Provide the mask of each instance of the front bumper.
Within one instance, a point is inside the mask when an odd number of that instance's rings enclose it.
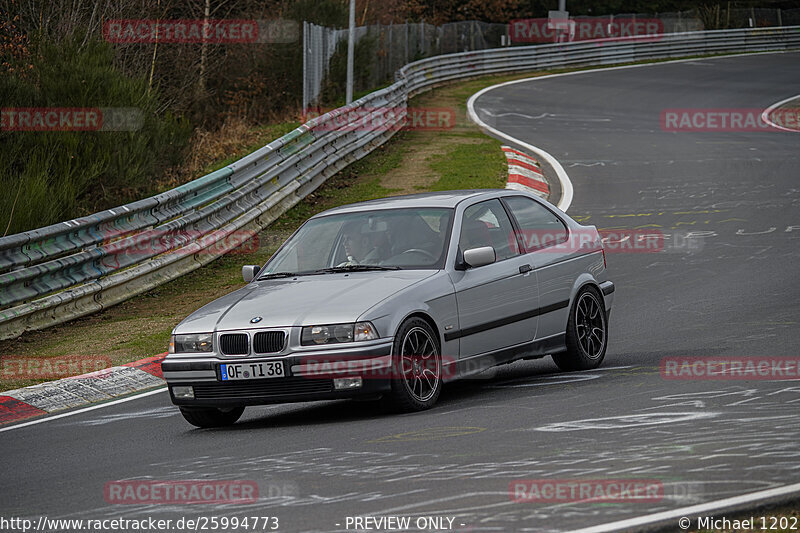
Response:
[[[171,398],[174,404],[185,406],[220,406],[253,405],[339,399],[367,395],[378,395],[390,389],[392,376],[391,363],[392,339],[382,339],[364,346],[296,352],[278,356],[227,357],[215,355],[203,356],[196,354],[171,354],[161,363],[163,375],[169,387]],[[226,363],[253,363],[265,361],[283,361],[285,376],[278,378],[247,380],[221,381],[219,366]],[[362,376],[362,387],[338,390],[334,388],[334,378]],[[173,392],[173,386],[192,386],[195,398],[176,398]]]

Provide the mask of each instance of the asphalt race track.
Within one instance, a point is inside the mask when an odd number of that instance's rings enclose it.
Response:
[[[371,402],[340,402],[249,408],[240,423],[227,430],[193,430],[170,404],[165,393],[0,433],[0,515],[39,518],[159,518],[274,516],[285,532],[346,530],[348,516],[454,517],[450,531],[567,531],[796,483],[800,476],[800,384],[777,380],[721,381],[663,379],[659,367],[663,357],[748,357],[797,356],[800,343],[800,133],[769,131],[743,132],[662,131],[661,111],[686,108],[763,109],[800,91],[800,53],[741,56],[590,72],[504,86],[488,92],[477,100],[478,114],[497,129],[549,152],[563,164],[575,188],[570,215],[601,228],[636,228],[665,233],[666,250],[658,253],[608,253],[608,268],[616,287],[609,352],[600,370],[561,374],[549,358],[512,364],[482,379],[447,386],[436,408],[420,414],[386,416]],[[250,505],[119,505],[105,502],[104,484],[117,479],[256,480],[261,498]],[[664,485],[660,499],[617,503],[512,501],[508,486],[516,479],[647,479]]]

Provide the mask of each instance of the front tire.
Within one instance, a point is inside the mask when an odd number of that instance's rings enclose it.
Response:
[[[590,370],[599,367],[603,360],[606,352],[608,335],[608,319],[602,296],[594,287],[589,286],[582,290],[578,295],[570,311],[566,334],[566,340],[567,352],[559,354],[554,354],[552,357],[557,366],[564,371]]]
[[[402,412],[411,412],[429,409],[436,403],[442,389],[442,364],[439,343],[435,333],[427,321],[420,318],[412,318],[405,321],[398,330],[393,347],[393,370],[391,380],[391,391],[386,398],[392,407]]]
[[[240,418],[244,411],[245,406],[229,408],[212,408],[180,407],[181,413],[188,423],[200,428],[207,428],[222,427],[232,425]]]

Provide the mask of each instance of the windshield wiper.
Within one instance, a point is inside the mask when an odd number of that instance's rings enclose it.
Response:
[[[298,276],[307,275],[302,273],[284,272],[275,272],[273,273],[266,273],[258,277],[257,280],[275,279],[279,278],[294,277]]]
[[[298,273],[292,272],[280,272],[266,273],[258,277],[257,280],[262,280],[283,278],[314,275],[319,274],[346,272],[400,270],[400,267],[396,266],[364,265],[348,265],[344,266],[333,267]]]
[[[398,266],[365,265],[348,265],[344,266],[340,266],[321,269],[317,272],[333,273],[344,272],[369,271],[379,271],[398,270],[402,269]]]

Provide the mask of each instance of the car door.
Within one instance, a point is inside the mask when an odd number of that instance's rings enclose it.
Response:
[[[474,204],[466,208],[463,214],[458,238],[460,255],[467,249],[489,246],[495,247],[496,259],[494,263],[474,268],[455,270],[451,274],[455,288],[459,321],[459,330],[446,333],[446,337],[460,339],[460,360],[532,341],[536,332],[537,318],[530,313],[538,307],[538,295],[536,277],[527,258],[521,254],[513,227],[506,211],[498,198]]]
[[[539,289],[539,318],[537,338],[541,339],[564,333],[567,321],[569,302],[571,290],[580,271],[574,260],[582,254],[568,243],[568,230],[565,224],[554,212],[535,200],[521,195],[513,195],[502,198],[519,228],[526,253],[524,257],[534,268],[537,277]]]

